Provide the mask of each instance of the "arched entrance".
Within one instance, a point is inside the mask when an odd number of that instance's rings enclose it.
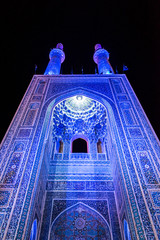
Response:
[[[72,143],[72,153],[87,153],[87,143],[84,139],[80,138],[75,139]]]
[[[93,96],[84,92],[80,94],[75,91],[68,95],[62,96],[53,103],[51,103],[50,114],[50,125],[48,128],[48,138],[46,135],[47,143],[51,145],[46,147],[46,152],[45,156],[47,156],[47,149],[53,149],[51,164],[48,180],[48,190],[57,190],[54,193],[53,199],[46,199],[46,204],[50,201],[54,202],[54,209],[46,207],[47,211],[43,218],[43,225],[41,235],[41,239],[48,234],[48,239],[52,240],[65,239],[75,239],[79,240],[86,239],[92,240],[97,238],[102,240],[111,239],[110,231],[106,221],[104,219],[99,213],[88,207],[83,211],[83,215],[74,208],[67,209],[68,204],[71,204],[71,199],[74,199],[73,204],[78,200],[83,199],[88,206],[90,199],[93,199],[103,203],[101,196],[106,200],[108,196],[105,191],[108,189],[105,181],[108,178],[112,180],[110,165],[106,161],[106,151],[108,144],[112,145],[112,134],[114,135],[113,129],[115,121],[114,118],[113,111],[109,103],[106,102],[102,103],[100,99],[94,95]],[[64,203],[63,213],[59,214],[52,224],[51,228],[47,225],[46,218],[53,216],[53,212],[57,212]],[[64,144],[63,153],[55,153],[54,151],[56,143],[61,138]],[[85,151],[81,149],[75,150],[73,145],[79,140],[85,144]],[[104,142],[104,150],[103,152],[97,149],[97,143],[99,139]],[[106,202],[104,209],[110,209]],[[60,199],[57,203],[56,194]],[[54,182],[52,181],[52,177],[57,180]],[[113,222],[112,229],[116,224]],[[112,196],[112,203],[115,196]],[[117,215],[116,211],[112,214]],[[100,165],[103,160],[103,166]],[[120,236],[118,232],[116,236]],[[79,94],[82,97],[79,99]]]
[[[110,228],[109,228],[108,224],[99,213],[92,209],[88,206],[82,203],[79,203],[61,213],[52,224],[52,225],[50,233],[50,240],[70,240],[75,239],[79,240],[82,239],[93,240],[97,239],[106,240],[111,240]]]
[[[44,135],[47,140],[44,152],[44,157],[48,156],[52,156],[49,174],[48,190],[57,190],[55,191],[52,199],[46,199],[46,204],[50,201],[54,201],[56,195],[60,196],[62,200],[66,202],[66,207],[73,193],[74,201],[85,199],[86,205],[92,190],[99,192],[99,189],[103,191],[108,189],[106,183],[103,184],[103,180],[108,178],[112,179],[110,168],[106,160],[106,151],[107,147],[113,153],[113,145],[116,128],[115,127],[115,120],[113,112],[114,107],[109,100],[102,101],[97,95],[87,94],[87,92],[82,92],[80,100],[76,97],[80,94],[76,91],[62,96],[56,99],[46,106],[46,114],[43,131]],[[102,239],[111,239],[110,231],[106,222],[102,217],[100,218],[97,212],[93,210],[83,211],[84,216],[83,217],[77,213],[76,209],[72,210],[67,208],[53,223],[51,229],[46,220],[47,217],[51,219],[52,213],[52,209],[47,206],[48,210],[44,215],[41,237],[46,236],[51,240],[56,239],[74,239],[81,240],[86,238],[92,240],[97,238]],[[87,144],[88,144],[89,154],[71,154],[72,152],[71,148],[73,141],[78,138],[85,139]],[[55,154],[54,150],[58,139],[62,139],[64,144],[63,149],[63,153],[59,152]],[[97,149],[97,143],[99,139],[103,141],[104,151]],[[98,197],[104,194],[105,200],[109,196],[104,193],[94,193],[94,199],[102,199]],[[101,158],[103,161],[103,166],[97,163]],[[116,224],[114,220],[112,224],[112,230]],[[114,157],[117,154],[113,154],[112,161],[114,162]],[[116,231],[117,236],[120,236],[120,232]],[[52,177],[57,180],[54,182],[52,181]],[[48,161],[48,159],[44,159],[43,163]],[[48,150],[53,152],[48,154]],[[56,203],[58,208],[60,203]],[[95,178],[99,180],[94,182]],[[117,214],[115,210],[113,215]],[[65,162],[65,166],[61,165]],[[85,184],[86,178],[88,182]],[[110,197],[114,199],[114,195]]]
[[[99,150],[100,146],[97,151],[97,143],[98,139],[103,139],[103,143],[107,137],[108,119],[108,115],[107,110],[104,105],[100,102],[92,98],[86,96],[82,95],[77,95],[69,97],[60,102],[53,108],[52,117],[53,122],[52,122],[50,127],[52,136],[50,137],[53,139],[52,142],[55,142],[57,146],[59,142],[58,139],[62,140],[64,145],[64,149],[63,154],[75,153],[92,153],[93,151],[97,154],[98,153],[102,153],[102,150]],[[57,151],[58,153],[62,153],[62,151]]]

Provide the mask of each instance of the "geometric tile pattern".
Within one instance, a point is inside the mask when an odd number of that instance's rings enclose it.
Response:
[[[10,184],[14,183],[17,172],[21,161],[22,153],[14,153],[11,157],[10,163],[9,163],[7,168],[6,171],[6,172],[3,178],[3,183],[6,184]]]
[[[131,138],[142,138],[143,137],[142,134],[141,129],[136,127],[134,128],[128,128],[129,133]]]
[[[48,181],[47,184],[47,189],[48,191],[63,190],[74,190],[79,191],[77,190],[90,191],[114,191],[114,188],[113,181],[71,181],[67,180],[69,181]]]
[[[91,213],[92,217],[90,216],[90,217],[86,215],[86,221],[91,221],[89,220],[96,221],[92,219],[92,218],[93,216],[102,223],[103,227],[105,225],[105,229],[106,229],[108,233],[103,233],[101,237],[105,234],[109,234],[111,230],[111,225],[114,230],[112,233],[113,234],[115,239],[121,239],[119,225],[118,216],[116,210],[115,203],[114,194],[111,194],[107,196],[107,200],[83,200],[81,199],[80,201],[74,200],[54,200],[52,209],[52,215],[49,209],[51,208],[52,200],[53,199],[49,193],[46,199],[46,202],[44,214],[44,220],[42,224],[42,228],[41,235],[40,239],[48,239],[47,236],[49,233],[48,224],[51,220],[52,224],[52,229],[57,227],[54,225],[60,225],[64,229],[67,223],[62,224],[58,224],[60,223],[54,224],[58,221],[59,217],[59,216],[63,216],[61,221],[65,221],[66,217],[64,216],[67,212],[69,209],[69,212],[74,214],[74,212],[77,208],[78,213],[83,211],[88,213]],[[85,228],[83,233],[81,231],[79,232],[75,232],[75,233],[79,238],[83,234],[83,235],[87,234],[87,228]],[[90,226],[93,227],[93,233],[97,234],[97,228],[91,224],[89,224],[88,227]],[[113,209],[111,213],[110,211],[111,206]],[[92,236],[89,237],[93,237],[90,239],[97,239]],[[69,218],[71,219],[71,215]],[[95,222],[96,226],[97,226],[96,222]],[[65,233],[65,228],[64,231]],[[72,233],[73,235],[73,230]]]
[[[160,206],[160,192],[151,192],[151,196],[154,204],[156,208],[159,208]]]
[[[145,152],[141,152],[137,154],[139,155],[138,156],[142,169],[144,174],[147,182],[149,184],[158,184],[158,181],[156,176],[154,172],[154,170],[152,166],[149,158],[147,153]]]
[[[50,239],[55,239],[55,237],[61,239],[85,239],[91,240],[96,239],[106,239],[110,240],[111,236],[109,228],[107,224],[96,212],[87,207],[84,204],[80,203],[67,210],[61,215],[58,217],[52,226],[50,235]]]
[[[36,110],[35,109],[32,109],[28,110],[23,126],[24,125],[28,126],[26,125],[32,125],[36,114]]]
[[[132,141],[134,146],[135,150],[140,151],[144,151],[148,149],[147,145],[146,144],[145,140],[139,140],[137,139]]]
[[[7,204],[9,199],[10,193],[9,191],[1,190],[0,193],[0,206],[8,205]]]
[[[32,129],[20,129],[18,133],[18,136],[16,137],[24,138],[28,138],[30,136],[31,130]]]
[[[0,214],[0,229],[2,224],[3,223],[4,215],[5,214]]]

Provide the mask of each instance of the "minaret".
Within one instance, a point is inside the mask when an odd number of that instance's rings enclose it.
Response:
[[[47,67],[45,72],[44,75],[56,75],[60,74],[61,64],[62,63],[64,62],[65,58],[65,54],[63,50],[63,45],[62,43],[58,43],[55,49],[54,47],[50,52],[49,56],[50,60]]]
[[[94,62],[97,64],[98,68],[98,73],[101,74],[109,74],[114,73],[114,72],[109,62],[109,55],[108,51],[102,48],[101,45],[102,44],[96,44],[95,47],[95,51],[93,57]]]

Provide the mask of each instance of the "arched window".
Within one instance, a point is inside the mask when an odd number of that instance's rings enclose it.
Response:
[[[87,153],[88,152],[87,149],[87,142],[85,140],[81,138],[79,138],[75,139],[72,143],[72,153]]]
[[[64,141],[60,140],[59,145],[59,153],[63,153],[63,142]]]
[[[102,148],[102,143],[100,139],[99,139],[97,143],[97,152],[99,153],[103,153]]]
[[[30,240],[36,240],[37,232],[37,220],[36,218],[33,222],[30,235]]]
[[[63,141],[62,140],[58,140],[56,144],[56,149],[57,153],[63,153]]]
[[[124,228],[124,239],[127,240],[131,240],[131,237],[129,227],[127,222],[124,218],[124,224],[123,222]]]

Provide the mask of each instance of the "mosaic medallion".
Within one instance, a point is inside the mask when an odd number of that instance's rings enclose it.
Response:
[[[82,217],[78,217],[75,221],[75,227],[78,229],[83,229],[85,226],[85,221]]]

